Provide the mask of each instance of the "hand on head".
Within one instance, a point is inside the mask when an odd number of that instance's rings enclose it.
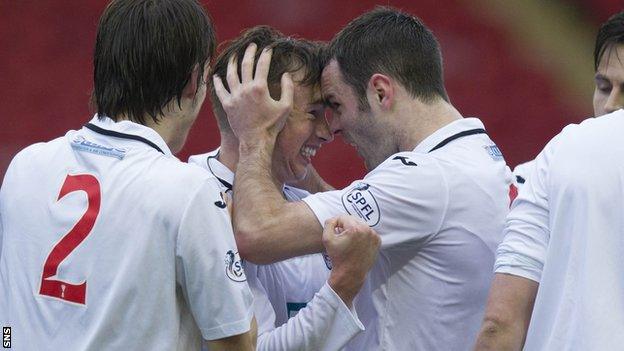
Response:
[[[266,47],[260,55],[254,75],[254,59],[257,48],[256,44],[252,43],[246,49],[241,66],[241,76],[238,75],[236,57],[232,56],[229,61],[226,78],[230,91],[226,90],[219,76],[213,76],[215,90],[226,114],[233,131],[241,143],[254,144],[261,138],[275,138],[284,125],[287,117],[292,109],[294,88],[292,79],[289,73],[283,73],[281,81],[281,98],[276,101],[270,96],[267,79],[271,62],[272,49]]]

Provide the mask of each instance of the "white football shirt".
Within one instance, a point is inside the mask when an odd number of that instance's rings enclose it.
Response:
[[[89,350],[93,349],[142,350],[199,349],[201,338],[213,340],[249,331],[252,314],[252,298],[237,253],[227,210],[216,205],[221,199],[217,181],[210,175],[175,158],[161,137],[153,129],[131,122],[93,119],[85,127],[49,142],[35,144],[21,151],[13,160],[7,171],[0,193],[0,210],[3,224],[0,266],[0,324],[12,327],[13,348],[20,350]]]
[[[621,135],[624,130],[624,111],[620,110],[604,117],[586,120],[579,125],[570,125],[551,141],[535,160],[535,167],[517,196],[507,220],[504,240],[497,250],[495,272],[516,275],[538,282],[539,286],[524,350],[621,350],[624,342],[624,142]]]
[[[532,160],[518,165],[514,168],[513,172],[515,179],[515,185],[519,188],[523,186],[526,182],[533,169],[535,166],[535,160]]]
[[[321,223],[331,217],[345,213],[358,216],[378,232],[382,241],[380,254],[355,302],[356,310],[367,330],[347,345],[350,350],[464,350],[474,343],[483,315],[487,294],[493,274],[491,268],[494,261],[494,251],[501,240],[504,218],[508,211],[511,174],[499,150],[486,134],[482,123],[473,117],[452,122],[423,140],[413,151],[394,154],[360,180],[341,190],[314,194],[304,199]]]
[[[254,309],[258,324],[258,350],[337,350],[358,333],[364,329],[354,310],[350,310],[326,282],[329,276],[331,264],[328,258],[323,254],[310,254],[281,261],[266,265],[257,265],[245,261],[244,266],[254,297]],[[188,162],[206,170],[218,179],[223,192],[231,192],[235,174],[218,160],[219,149],[207,153],[191,156]],[[308,191],[285,185],[282,192],[288,201],[297,201],[309,195]]]

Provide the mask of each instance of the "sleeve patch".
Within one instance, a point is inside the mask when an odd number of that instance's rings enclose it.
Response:
[[[342,203],[347,213],[357,216],[366,222],[371,227],[373,227],[379,223],[380,219],[380,210],[377,202],[370,190],[370,185],[363,182],[358,182],[349,190],[343,193],[342,198]]]
[[[246,277],[244,271],[242,261],[238,252],[237,251],[229,250],[225,256],[225,271],[228,278],[234,281],[238,282],[242,282],[246,281]]]

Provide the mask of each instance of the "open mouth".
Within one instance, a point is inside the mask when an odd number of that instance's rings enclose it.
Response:
[[[305,159],[309,160],[316,155],[318,149],[313,147],[307,146],[305,146],[301,148],[300,153]]]

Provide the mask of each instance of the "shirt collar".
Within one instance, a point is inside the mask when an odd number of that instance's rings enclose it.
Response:
[[[209,171],[217,178],[222,181],[224,181],[230,185],[233,184],[235,175],[229,168],[222,163],[217,158],[219,154],[220,148],[219,148],[207,154],[206,155],[206,161],[205,161]]]
[[[446,139],[462,132],[473,129],[484,129],[483,123],[477,118],[463,118],[454,121],[439,129],[430,135],[422,141],[415,147],[414,152],[421,153],[427,153],[429,152]]]
[[[124,120],[116,122],[108,117],[104,117],[100,120],[97,114],[89,121],[89,123],[107,131],[132,135],[145,139],[154,144],[167,156],[174,156],[161,136],[154,130],[148,127],[128,120]],[[137,144],[141,144],[152,149],[153,146],[135,139],[129,139],[131,140],[135,140]],[[118,138],[124,139],[123,135]]]

